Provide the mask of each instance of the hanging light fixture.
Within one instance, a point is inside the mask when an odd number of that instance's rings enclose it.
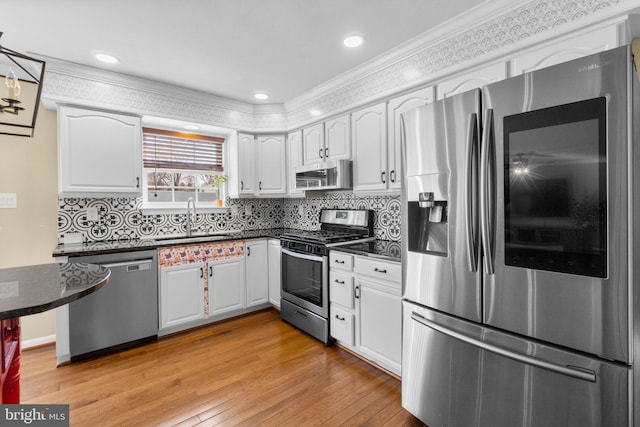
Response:
[[[0,78],[4,77],[5,88],[0,82],[0,134],[19,136],[32,137],[40,101],[42,86],[42,80],[45,69],[45,62],[22,54],[4,47],[0,43]],[[4,34],[0,31],[0,38]]]

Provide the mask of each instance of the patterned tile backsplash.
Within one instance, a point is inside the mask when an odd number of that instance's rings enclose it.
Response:
[[[356,195],[344,192],[309,193],[305,199],[264,199],[260,198],[232,199],[227,200],[229,207],[237,207],[237,215],[233,214],[234,209],[212,213],[197,213],[193,233],[208,233],[224,231],[255,230],[273,228],[296,228],[314,230],[319,228],[319,213],[322,208],[374,209],[374,231],[377,239],[400,241],[400,201],[398,195]],[[184,228],[186,212],[175,214],[143,214],[140,209],[142,198],[60,198],[58,210],[58,240],[63,243],[65,233],[80,233],[84,242],[117,241],[124,242],[152,236],[174,235],[184,233]],[[91,221],[87,219],[87,207],[97,207],[99,221]],[[246,214],[245,206],[251,206],[251,215]]]

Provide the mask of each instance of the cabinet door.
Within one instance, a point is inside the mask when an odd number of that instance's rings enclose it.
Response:
[[[351,159],[351,141],[349,115],[345,115],[325,122],[325,143],[324,156],[325,160],[329,159],[333,160],[342,159]]]
[[[258,194],[286,194],[286,159],[285,140],[284,136],[259,136],[257,140],[258,183]]]
[[[324,158],[324,138],[323,123],[320,123],[313,126],[303,129],[303,144],[304,164],[306,165],[316,163],[322,161]]]
[[[141,140],[142,134],[140,117],[93,110],[88,110],[67,106],[60,106],[58,113],[59,135],[58,155],[59,177],[59,191],[60,195],[91,196],[126,194],[131,195],[141,195],[141,175],[142,171]]]
[[[281,283],[281,245],[279,239],[270,239],[268,245],[269,293],[269,302],[276,307],[280,307]]]
[[[208,264],[209,279],[208,280],[208,287],[209,291],[208,296],[210,315],[216,315],[245,308],[246,304],[245,275],[245,269],[244,258],[234,259],[235,260],[210,262]]]
[[[298,131],[288,134],[287,139],[287,194],[291,196],[304,197],[304,191],[298,191],[295,189],[296,179],[295,175],[297,167],[303,165],[302,133],[302,131]]]
[[[504,80],[507,76],[507,64],[503,62],[499,62],[495,64],[480,68],[476,68],[471,71],[450,78],[437,86],[437,99],[442,99],[477,88],[479,88],[493,82]]]
[[[617,28],[614,26],[609,26],[579,36],[561,40],[555,39],[551,42],[541,47],[536,48],[518,55],[512,59],[511,76],[518,75],[542,68],[565,62],[588,55],[615,48],[619,46]]]
[[[159,294],[160,304],[160,329],[171,327],[190,322],[204,318],[204,263],[194,263],[168,267],[162,267],[160,270],[160,290]]]
[[[239,183],[240,187],[239,192],[241,194],[253,194],[257,191],[255,187],[256,181],[255,140],[253,135],[243,134],[239,133],[238,136],[239,172]]]
[[[268,289],[269,285],[268,280],[268,263],[267,240],[260,240],[258,241],[251,241],[246,243],[246,277],[247,299],[247,307],[249,307],[269,302],[269,296]]]
[[[362,354],[395,373],[400,374],[401,369],[401,339],[402,331],[401,296],[399,291],[387,288],[380,284],[370,281],[359,279],[359,314],[357,319],[359,332],[358,337],[358,349]]]
[[[433,102],[433,87],[428,87],[413,92],[390,100],[388,106],[388,176],[388,187],[392,189],[399,189],[401,186],[401,152],[400,154],[402,133],[401,124],[401,114],[405,112],[431,102]]]
[[[386,103],[382,103],[360,110],[352,114],[352,141],[354,149],[354,159],[353,170],[354,190],[373,190],[386,189],[388,180],[387,163],[387,142],[386,119]]]

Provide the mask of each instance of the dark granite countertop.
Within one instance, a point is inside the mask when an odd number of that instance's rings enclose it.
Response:
[[[401,242],[381,240],[374,240],[376,241],[361,243],[357,243],[330,248],[333,250],[382,259],[389,261],[401,262]]]
[[[0,269],[0,320],[18,317],[43,312],[68,303],[83,297],[99,289],[106,284],[111,273],[107,268],[93,264],[71,263],[53,263],[39,265]]]
[[[152,249],[165,246],[180,245],[208,242],[220,242],[258,238],[278,238],[284,233],[293,230],[286,228],[275,228],[271,229],[240,231],[230,231],[226,234],[204,235],[197,235],[187,238],[176,237],[146,238],[124,242],[115,241],[69,244],[61,244],[57,245],[53,252],[53,257],[64,256],[80,256],[133,251]]]

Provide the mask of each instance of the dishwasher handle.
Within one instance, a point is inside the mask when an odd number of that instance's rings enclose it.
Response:
[[[126,267],[126,272],[133,272],[143,270],[149,270],[154,259],[150,258],[148,259],[126,261],[101,264],[103,267],[107,268]]]

